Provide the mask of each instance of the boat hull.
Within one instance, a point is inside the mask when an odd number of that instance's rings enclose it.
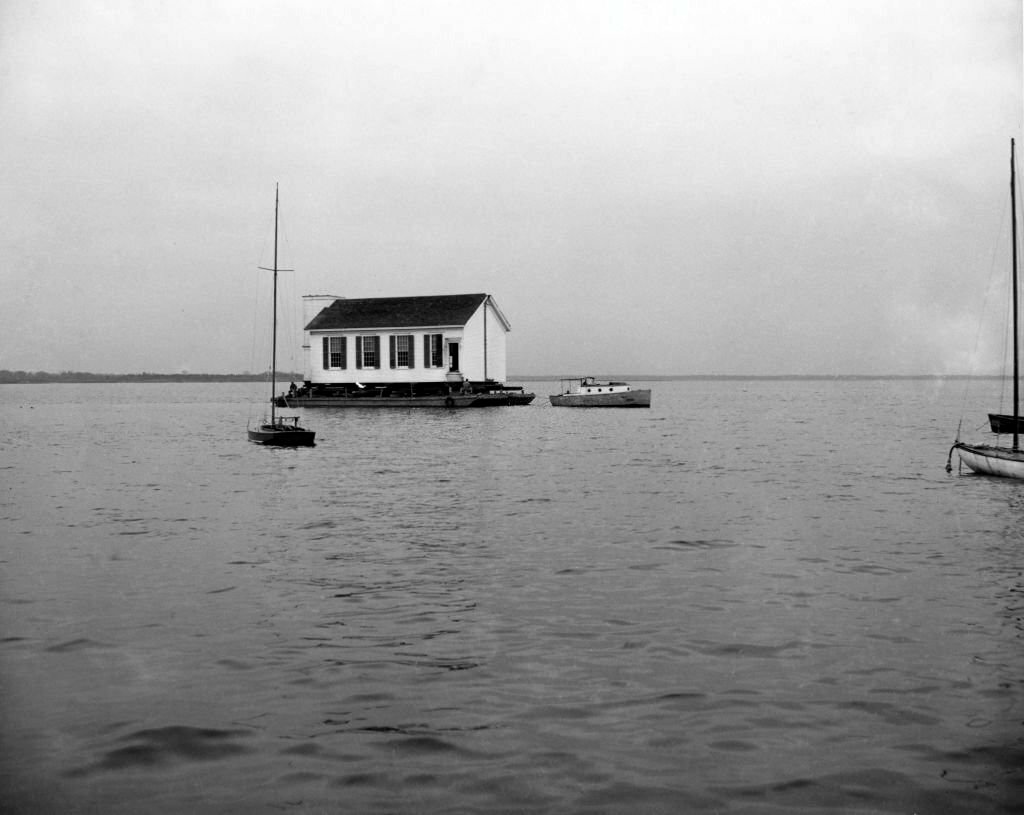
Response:
[[[481,407],[530,405],[535,398],[535,394],[527,392],[513,391],[496,391],[491,393],[476,394],[474,399],[470,406],[476,408]]]
[[[473,406],[476,395],[459,393],[446,396],[383,396],[328,396],[280,397],[287,408],[421,408],[448,409],[467,408]]]
[[[578,394],[574,393],[558,394],[550,394],[549,398],[552,406],[586,408],[649,408],[651,403],[651,390],[630,390],[625,391],[606,393],[590,393]]]
[[[441,395],[404,396],[400,395],[380,396],[287,396],[283,395],[277,398],[277,406],[289,408],[413,408],[456,409],[460,408],[520,405],[529,405],[535,398],[535,394],[526,392],[510,390],[468,394],[460,393]]]
[[[1015,451],[1009,448],[986,445],[968,445],[960,443],[953,446],[957,451],[962,463],[976,473],[993,476],[1020,479],[1024,479],[1024,451]]]
[[[315,431],[311,431],[298,427],[263,424],[255,429],[250,428],[247,432],[249,441],[262,445],[282,447],[292,447],[315,446]]]
[[[1011,415],[1001,414],[989,414],[990,428],[993,433],[1002,434],[1012,434],[1016,426],[1017,432],[1024,434],[1024,417],[1015,417]]]

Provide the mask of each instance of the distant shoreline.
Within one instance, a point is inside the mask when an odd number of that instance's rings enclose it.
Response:
[[[833,374],[784,374],[774,375],[708,374],[653,375],[633,374],[599,374],[595,378],[601,380],[652,381],[822,381],[835,380],[858,381],[917,380],[976,380],[1003,379],[1001,374],[984,374],[980,375],[958,374],[887,375]],[[539,375],[509,377],[509,381],[556,381],[568,379],[579,379],[580,376]]]
[[[161,374],[157,373],[125,374],[101,374],[85,372],[67,372],[55,373],[0,370],[0,384],[108,383],[189,382],[270,382],[270,372],[258,374],[249,373],[237,374]],[[277,372],[278,381],[302,381],[302,374]]]
[[[126,374],[103,374],[84,372],[62,372],[58,373],[0,370],[0,384],[146,383],[231,382],[270,382],[270,373],[212,374],[191,374],[187,373],[169,374],[154,373]],[[777,375],[706,374],[674,375],[602,374],[597,378],[638,381],[829,381],[964,380],[1000,379],[1002,375],[939,374],[905,375],[812,374],[808,375],[785,374]],[[535,381],[555,381],[580,377],[563,375],[510,376],[508,382]],[[302,374],[277,372],[278,381],[304,381]]]

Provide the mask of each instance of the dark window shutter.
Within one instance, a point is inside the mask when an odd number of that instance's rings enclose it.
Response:
[[[396,335],[389,335],[389,358],[390,368],[394,369],[396,366]]]
[[[356,354],[355,366],[358,370],[362,368],[362,336],[356,336],[355,341],[355,356]]]
[[[324,336],[322,341],[323,357],[323,369],[328,370],[330,366],[329,338]]]
[[[423,363],[425,368],[430,368],[430,343],[431,341],[429,333],[423,336]]]
[[[340,344],[341,369],[347,369],[347,337],[343,336],[339,338]]]
[[[415,365],[415,350],[414,335],[408,335],[408,366],[411,370]]]

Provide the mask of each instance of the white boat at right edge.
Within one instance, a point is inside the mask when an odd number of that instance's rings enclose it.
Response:
[[[649,408],[651,403],[651,389],[633,389],[627,382],[598,382],[592,377],[585,377],[577,379],[562,380],[562,391],[558,394],[550,394],[551,406],[597,408]]]

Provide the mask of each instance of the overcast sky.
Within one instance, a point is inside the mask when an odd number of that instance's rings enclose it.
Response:
[[[992,274],[1008,264],[1009,138],[1022,135],[1022,29],[1020,0],[553,0],[245,2],[5,0],[0,5],[0,284],[0,368],[110,372],[235,372],[266,367],[253,357],[254,323],[272,240],[274,184],[281,183],[282,265],[295,269],[283,286],[298,324],[299,294],[322,293],[359,297],[488,292],[510,319],[509,371],[514,374],[874,374],[979,373],[999,361],[998,336],[978,326]]]

